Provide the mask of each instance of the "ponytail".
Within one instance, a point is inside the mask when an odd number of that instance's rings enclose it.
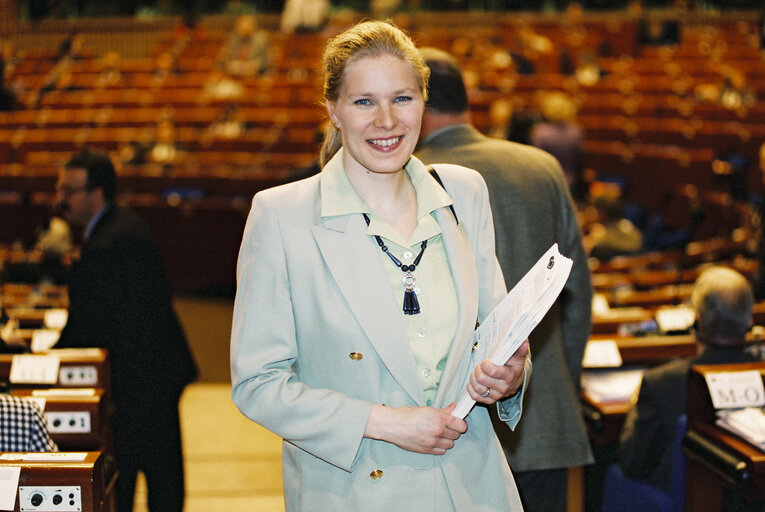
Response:
[[[342,146],[342,133],[331,123],[329,123],[320,152],[320,160],[319,158],[320,167],[323,168],[326,164],[339,150]]]

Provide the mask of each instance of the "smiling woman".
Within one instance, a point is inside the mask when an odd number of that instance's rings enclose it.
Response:
[[[366,510],[387,511],[406,502],[406,509],[476,512],[522,511],[516,487],[485,407],[475,408],[464,421],[452,415],[454,400],[466,387],[473,400],[486,405],[497,404],[499,417],[513,428],[521,416],[521,405],[530,367],[526,344],[503,366],[471,360],[471,339],[476,320],[482,320],[506,293],[494,252],[494,238],[486,186],[478,172],[452,165],[437,166],[443,187],[412,154],[418,139],[425,101],[428,68],[410,38],[390,23],[364,22],[330,40],[324,53],[326,108],[333,127],[322,149],[322,173],[310,178],[260,192],[254,197],[239,256],[231,354],[234,401],[243,414],[282,437],[286,511]],[[458,211],[459,225],[450,208]]]

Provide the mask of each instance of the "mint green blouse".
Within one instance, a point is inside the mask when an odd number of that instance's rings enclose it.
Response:
[[[451,270],[443,242],[440,228],[431,212],[449,205],[453,202],[440,186],[427,179],[428,170],[419,160],[412,158],[404,167],[416,191],[418,212],[418,224],[409,240],[405,240],[391,225],[375,214],[354,189],[343,168],[341,159],[335,159],[329,162],[322,171],[321,192],[322,217],[366,213],[371,219],[366,233],[371,237],[377,235],[381,237],[391,253],[405,265],[411,264],[420,252],[422,240],[427,240],[427,245],[420,262],[412,274],[416,280],[415,291],[421,310],[420,314],[406,316],[403,312],[403,300],[405,288],[403,282],[405,274],[383,251],[379,250],[380,261],[387,273],[394,295],[401,304],[401,312],[412,354],[417,367],[427,403],[431,405],[435,397],[451,343],[455,333],[459,314],[458,303]]]

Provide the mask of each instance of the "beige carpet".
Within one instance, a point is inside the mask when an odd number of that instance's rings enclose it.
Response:
[[[185,331],[199,370],[198,382],[213,382],[230,383],[229,352],[230,335],[233,309],[233,299],[190,295],[176,295],[174,299],[174,306]]]

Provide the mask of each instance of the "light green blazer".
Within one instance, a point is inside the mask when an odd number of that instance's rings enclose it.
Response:
[[[283,476],[287,511],[385,511],[394,510],[488,512],[522,510],[516,487],[485,407],[476,406],[467,418],[468,430],[443,457],[413,453],[386,442],[362,438],[373,403],[391,406],[425,406],[425,398],[403,325],[400,297],[394,296],[373,238],[366,235],[366,224],[361,214],[321,218],[320,175],[260,192],[254,197],[239,255],[231,353],[233,399],[242,413],[283,438]],[[441,408],[455,400],[466,383],[464,377],[478,362],[471,359],[471,337],[477,319],[482,319],[506,293],[502,275],[494,255],[494,236],[486,186],[479,174],[462,166],[438,165],[438,169],[459,218],[459,226],[448,207],[435,211],[452,271],[460,307],[460,317],[434,405]],[[523,392],[497,405],[502,418],[513,428],[520,418]],[[326,165],[341,165],[341,153]],[[439,193],[445,193],[433,178],[428,178]],[[413,157],[408,165],[424,166]],[[526,380],[532,366],[527,359]]]

